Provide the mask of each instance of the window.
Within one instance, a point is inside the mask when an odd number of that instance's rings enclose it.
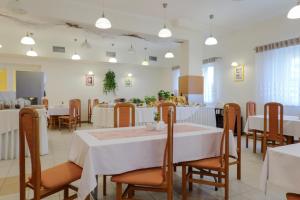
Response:
[[[172,68],[172,90],[175,96],[178,96],[179,94],[178,95],[179,85],[180,69],[179,67],[176,67]]]
[[[214,79],[215,75],[214,74],[214,66],[210,65],[203,67],[204,84],[204,102],[207,103],[211,103],[215,102],[215,94]]]
[[[274,101],[279,102],[285,105],[300,106],[300,45],[294,46],[272,50],[259,53],[256,54],[256,73],[255,71],[257,82],[256,90],[257,96],[257,100],[262,103]]]

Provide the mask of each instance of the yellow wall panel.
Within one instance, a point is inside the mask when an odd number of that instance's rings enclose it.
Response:
[[[7,91],[7,70],[5,69],[0,69],[0,92]]]

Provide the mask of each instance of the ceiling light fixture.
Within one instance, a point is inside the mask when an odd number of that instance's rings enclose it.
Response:
[[[162,38],[168,38],[172,36],[172,34],[171,30],[167,28],[166,23],[166,9],[168,4],[167,3],[163,3],[164,15],[164,20],[165,20],[163,28],[159,31],[158,36]]]
[[[296,6],[295,6],[292,8],[291,9],[288,13],[287,16],[287,18],[292,19],[300,19],[300,0],[298,0]]]
[[[102,10],[103,8],[102,16],[96,21],[95,26],[100,29],[110,29],[112,27],[111,23],[109,19],[105,17],[104,8],[104,0],[102,0]]]
[[[165,55],[164,57],[168,59],[174,58],[175,57],[173,53],[170,51],[168,51]]]
[[[92,75],[90,76],[94,75],[93,71],[89,71],[88,74],[88,75]]]
[[[131,77],[133,76],[132,73],[127,73],[129,74],[126,76]]]
[[[26,35],[22,38],[20,42],[22,43],[20,44],[29,45],[34,45],[35,44],[35,40],[32,38],[33,34],[34,33],[26,33]]]
[[[0,43],[0,48],[2,48],[3,47]]]
[[[231,66],[236,67],[239,65],[237,62],[232,62]]]
[[[131,45],[129,49],[128,48],[128,52],[131,54],[134,54],[135,53],[135,49],[132,43],[131,44]]]
[[[26,52],[26,55],[30,57],[37,57],[38,56],[37,52],[34,51],[32,47],[30,50]]]
[[[212,20],[214,19],[214,15],[212,13],[209,17],[210,21],[210,35],[205,41],[205,45],[210,46],[219,44],[218,43],[218,42],[216,38],[214,36],[213,38],[212,31]]]
[[[145,56],[143,61],[142,62],[143,67],[144,66],[148,66],[149,64],[149,63],[147,59],[147,48],[144,48],[145,52]]]
[[[71,58],[73,60],[81,60],[81,58],[79,54],[77,52],[75,47],[75,51]],[[76,37],[74,40],[76,46],[77,41],[78,41]]]

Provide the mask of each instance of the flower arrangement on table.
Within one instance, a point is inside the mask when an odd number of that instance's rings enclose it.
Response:
[[[129,102],[134,103],[132,104],[136,104],[136,106],[143,106],[144,103],[146,103],[142,100],[138,98],[131,98]]]
[[[155,96],[145,96],[144,98],[146,105],[151,107],[155,106],[157,100]]]
[[[160,101],[166,101],[170,100],[171,96],[171,92],[162,90],[161,89],[158,93],[159,102]]]

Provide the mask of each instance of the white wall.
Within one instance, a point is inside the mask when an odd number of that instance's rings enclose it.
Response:
[[[245,117],[245,103],[250,100],[255,100],[255,84],[256,82],[254,70],[255,64],[255,54],[254,47],[292,38],[299,37],[300,29],[300,20],[289,20],[282,16],[283,17],[263,22],[257,26],[248,28],[222,38],[218,38],[219,44],[214,47],[204,47],[204,58],[215,57],[222,57],[224,65],[220,70],[223,75],[222,88],[222,95],[220,99],[221,102],[236,102],[241,105],[243,113]],[[245,80],[242,82],[235,82],[233,78],[233,68],[230,64],[234,61],[237,61],[238,63],[245,64]],[[290,108],[285,110],[292,114],[300,113],[300,110],[296,111]],[[261,105],[258,112],[262,113]]]
[[[123,97],[128,99],[134,97],[142,98],[147,95],[157,95],[157,92],[161,89],[171,90],[172,86],[171,73],[171,68],[163,68],[147,66],[148,67],[136,66],[125,64],[96,63],[80,62],[76,62],[69,60],[48,59],[36,58],[18,57],[0,56],[0,63],[7,63],[2,65],[11,66],[19,66],[32,64],[33,65],[41,65],[41,71],[45,72],[46,78],[46,91],[50,105],[60,104],[62,101],[66,104],[72,98],[78,98],[82,100],[82,106],[83,120],[87,120],[87,102],[89,98],[98,98],[102,101],[107,101],[115,99],[113,98]],[[110,69],[116,73],[116,79],[118,83],[118,88],[115,95],[110,94],[108,95],[103,94],[102,89],[104,74]],[[85,86],[85,76],[89,71],[93,71],[95,75],[95,86]],[[132,73],[133,87],[125,87],[124,81],[128,73]],[[18,70],[19,68],[15,67],[14,68]]]

